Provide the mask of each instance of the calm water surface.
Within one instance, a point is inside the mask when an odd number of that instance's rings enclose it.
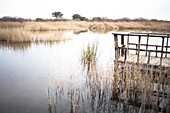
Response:
[[[74,34],[71,30],[63,36],[69,39],[67,40],[49,43],[19,43],[15,43],[11,44],[2,42],[0,42],[0,113],[27,113],[25,112],[34,113],[60,112],[64,113],[73,112],[73,105],[70,100],[67,93],[70,87],[70,75],[74,74],[77,75],[81,75],[83,68],[81,61],[81,53],[84,47],[85,49],[88,43],[98,43],[98,59],[97,63],[104,69],[114,60],[114,38],[111,33],[103,34],[89,32],[78,34]],[[53,96],[54,84],[54,78],[56,79],[55,84],[58,89],[65,93],[57,93],[61,95]],[[98,112],[92,108],[88,108],[91,106],[80,104],[81,105],[87,108],[83,108],[82,112]],[[158,40],[156,41],[154,40],[150,42],[154,42],[157,44],[162,43]],[[52,106],[50,106],[48,98],[49,96],[51,99]],[[135,42],[139,39],[130,39],[130,42]],[[75,79],[80,80],[83,78],[80,76]],[[64,84],[63,86],[64,90],[60,87]],[[79,82],[78,84],[84,84]],[[110,100],[107,97],[106,100]],[[90,104],[87,101],[86,104]],[[95,108],[98,108],[93,104]],[[109,112],[108,110],[105,111]],[[146,39],[143,40],[146,41]]]
[[[71,73],[77,73],[82,70],[81,61],[81,55],[82,49],[87,46],[88,42],[95,43],[97,42],[99,47],[99,53],[101,54],[99,58],[101,63],[104,65],[114,56],[114,41],[113,37],[111,33],[105,34],[96,34],[89,32],[75,35],[72,31],[65,33],[65,37],[69,37],[69,40],[62,41],[50,43],[27,43],[21,44],[17,43],[13,44],[8,44],[1,42],[0,47],[0,113],[23,113],[27,111],[34,113],[40,112],[43,113],[47,113],[49,108],[48,104],[48,100],[46,92],[46,89],[48,89],[48,75],[54,75],[58,78],[64,78],[66,81]],[[64,111],[68,113],[68,110]]]

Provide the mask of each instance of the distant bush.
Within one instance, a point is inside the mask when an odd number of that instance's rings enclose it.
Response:
[[[0,17],[0,21],[17,21],[21,22],[25,21],[25,19],[20,17],[11,17],[5,16],[1,18]]]
[[[73,20],[84,21],[92,22],[97,21],[102,22],[106,21],[104,22],[146,22],[150,21],[155,22],[170,22],[170,21],[163,20],[151,19],[151,20],[143,18],[140,17],[140,18],[131,19],[126,17],[118,19],[110,19],[106,17],[94,17],[91,19],[89,19],[78,14],[74,14],[72,17]],[[51,19],[37,18],[34,20],[30,19],[26,19],[19,17],[15,17],[5,16],[1,18],[0,17],[0,21],[8,21],[17,22],[21,22],[21,23],[25,21],[43,21],[41,22],[50,21],[70,21],[70,19],[63,19],[62,16],[64,14],[60,14],[61,18],[58,17],[58,15],[56,19]]]
[[[75,14],[72,16],[73,20],[79,20],[84,21],[88,21],[88,18],[84,17],[82,17],[82,16],[78,14]]]

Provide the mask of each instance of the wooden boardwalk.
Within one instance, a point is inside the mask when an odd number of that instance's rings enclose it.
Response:
[[[169,89],[170,83],[169,85],[170,75],[170,47],[168,44],[170,34],[143,33],[132,32],[130,33],[113,33],[114,37],[115,47],[115,60],[114,65],[115,77],[115,81],[119,80],[119,83],[115,83],[115,87],[119,85],[116,84],[121,84],[117,89],[121,87],[121,93],[120,91],[116,92],[118,90],[114,90],[112,99],[113,101],[122,102],[126,102],[126,104],[133,106],[140,107],[144,105],[146,109],[151,109],[155,112],[167,112],[169,113],[169,107],[166,106],[170,104],[170,93]],[[143,95],[143,96],[147,96],[144,98],[148,98],[148,100],[152,98],[152,102],[149,102],[143,103],[142,95],[143,89],[138,88],[134,88],[134,86],[133,86],[128,89],[127,87],[131,85],[131,81],[135,84],[140,83],[136,86],[139,86],[143,84],[143,86],[150,87],[151,91]],[[157,45],[153,43],[149,45],[149,39],[150,37],[159,38],[161,39],[161,45]],[[130,42],[129,38],[138,38],[138,42],[137,40],[135,43]],[[146,43],[141,43],[143,39],[143,37],[147,37]],[[123,98],[119,95],[124,95],[129,98]],[[150,80],[149,82],[145,79],[149,78]],[[155,53],[154,56],[150,53]],[[129,93],[125,93],[126,91],[129,91]],[[116,79],[117,76],[120,79]],[[127,38],[127,41],[124,40]],[[161,106],[164,104],[165,106]],[[135,99],[132,98],[134,97]]]
[[[123,61],[121,60],[127,61],[140,63],[144,63],[149,64],[163,66],[169,67],[170,58],[168,58],[168,54],[170,54],[170,47],[168,44],[170,36],[170,34],[166,34],[150,33],[145,33],[131,32],[129,33],[111,33],[114,35],[115,47],[115,60],[118,60]],[[149,39],[150,37],[161,38],[162,40],[161,45],[149,44]],[[129,42],[130,37],[131,38],[134,38],[134,36],[139,38],[137,43],[133,43]],[[142,37],[147,37],[147,40],[146,44],[141,44]],[[136,51],[136,55],[129,54],[130,52],[128,51]],[[145,56],[141,56],[140,54],[140,50],[141,51],[145,52]],[[129,47],[130,45],[134,45],[136,46],[135,48]],[[127,38],[127,42],[125,45],[125,35]],[[118,42],[120,41],[121,42],[121,46],[118,46]],[[155,53],[155,56],[151,56],[151,53]],[[146,49],[141,49],[141,46],[144,46],[145,48]],[[156,49],[147,49],[150,47],[154,48]],[[162,54],[160,55],[162,56],[158,57],[158,53]],[[166,43],[165,45],[165,41],[166,39]],[[159,61],[159,65],[158,63]]]

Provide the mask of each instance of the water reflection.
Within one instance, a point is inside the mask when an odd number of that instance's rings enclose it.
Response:
[[[12,43],[8,42],[0,41],[0,49],[4,50],[7,49],[13,51],[23,51],[23,52],[29,49],[34,46],[39,47],[37,46],[44,45],[50,45],[51,48],[53,45],[59,45],[61,43],[65,43],[71,40],[72,39],[62,39],[64,40],[49,41],[41,41],[37,42],[39,41],[33,42],[28,42],[22,43],[18,42]]]
[[[68,40],[68,37],[65,37],[65,34],[70,31],[64,30],[58,30],[56,31],[45,31],[41,32],[43,31],[39,32],[41,31],[32,32],[32,36],[34,37],[33,40],[35,42],[50,42],[64,40]]]
[[[18,113],[22,113],[29,109],[29,112],[38,113],[36,112],[47,113],[45,112],[54,113],[64,113],[85,112],[89,113],[98,112],[106,112],[110,113],[115,112],[155,112],[156,110],[162,112],[167,111],[169,98],[165,99],[167,93],[169,97],[169,85],[167,88],[168,78],[159,79],[158,72],[152,80],[152,74],[146,71],[136,70],[140,67],[131,65],[123,67],[121,63],[116,66],[113,61],[115,48],[114,45],[114,39],[111,33],[103,34],[93,33],[89,31],[75,35],[73,31],[70,31],[63,35],[66,39],[72,39],[70,40],[48,41],[37,41],[30,43],[12,43],[0,42],[0,112],[11,113],[11,112]],[[82,48],[87,46],[89,42],[93,42],[94,40],[98,40],[98,49],[101,55],[95,63],[90,62],[82,63],[81,58]],[[162,83],[162,79],[166,81],[164,85],[160,84],[159,89],[158,88],[158,82]],[[159,93],[159,91],[163,91],[164,93]],[[143,87],[145,83],[147,87]],[[45,33],[41,34],[45,36]],[[157,94],[159,94],[159,100]],[[159,104],[155,104],[159,101]],[[158,109],[161,108],[161,111]]]
[[[88,30],[84,29],[86,30],[73,30],[74,35],[75,34],[78,34],[88,32]]]
[[[169,99],[167,95],[169,88],[167,81],[168,79],[166,75],[170,72],[165,71],[164,69],[165,73],[161,77],[163,77],[164,81],[159,81],[160,78],[159,72],[154,74],[152,71],[143,72],[141,66],[134,65],[130,64],[126,64],[122,65],[122,64],[117,62],[113,67],[112,63],[105,71],[101,66],[97,65],[94,69],[92,65],[90,71],[84,71],[78,75],[71,74],[67,86],[63,88],[61,84],[60,85],[52,86],[59,90],[61,90],[64,92],[54,92],[54,96],[62,98],[67,98],[67,101],[60,101],[61,105],[65,104],[67,106],[63,106],[69,110],[66,112],[75,113],[75,112],[82,113],[80,112],[89,113],[95,113],[93,112],[101,113],[106,112],[110,113],[115,112],[125,112],[129,113],[134,112],[168,112]],[[60,109],[59,106],[56,108]],[[56,100],[56,102],[60,100]]]
[[[19,43],[11,43],[0,41],[0,48],[3,49],[7,48],[8,49],[14,51],[19,51],[17,50],[24,51],[30,48],[32,44],[33,43],[28,42],[24,43],[17,42]]]

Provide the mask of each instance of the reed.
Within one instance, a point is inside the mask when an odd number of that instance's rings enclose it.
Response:
[[[142,22],[91,22],[79,21],[53,22],[47,21],[49,22],[22,22],[24,23],[16,22],[0,22],[0,41],[17,42],[23,42],[32,41],[32,33],[31,31],[37,32],[38,31],[55,31],[68,30],[72,30],[76,33],[78,33],[82,31],[86,31],[90,30],[94,32],[98,32],[105,33],[112,31],[126,29],[140,29],[145,30],[164,31],[170,31],[170,22],[154,22],[150,21]]]
[[[21,23],[17,22],[0,22],[0,28],[24,28],[24,30],[29,31],[47,31],[62,30],[88,30],[88,28],[90,24],[91,23],[85,22],[72,21],[64,22],[53,22],[47,21],[49,22],[25,22]]]
[[[127,63],[123,64],[119,62],[115,62],[113,67],[113,64],[108,65],[107,69],[104,69],[101,65],[97,65],[88,73],[84,73],[77,75],[71,74],[67,82],[67,79],[64,83],[68,84],[68,88],[63,88],[65,94],[57,93],[56,97],[61,95],[67,99],[70,103],[70,108],[72,112],[129,112],[157,112],[155,111],[162,112],[168,112],[169,99],[167,94],[169,89],[167,74],[168,74],[167,70],[161,70],[161,76],[159,71],[155,72],[152,67],[149,66],[143,67],[139,64],[131,64]],[[144,71],[145,68],[148,71]]]
[[[146,30],[161,31],[164,31],[169,32],[170,30],[170,22],[156,22],[150,21],[147,21],[143,22],[115,22],[114,25],[119,27],[119,29],[138,29],[141,30],[139,29]]]
[[[26,31],[22,28],[0,28],[0,41],[15,42],[30,42],[33,40],[33,36],[32,38],[30,32]]]
[[[89,42],[86,49],[84,48],[83,48],[81,56],[82,62],[86,63],[87,62],[96,62],[97,58],[98,47],[98,43],[94,43],[94,41],[91,45]]]
[[[63,40],[67,40],[67,38],[62,36],[64,35],[63,34],[67,32],[66,30],[62,31],[51,31],[41,32],[35,31],[37,32],[28,31],[23,28],[0,28],[0,41],[9,42],[23,42],[21,43],[26,42],[50,42]]]

